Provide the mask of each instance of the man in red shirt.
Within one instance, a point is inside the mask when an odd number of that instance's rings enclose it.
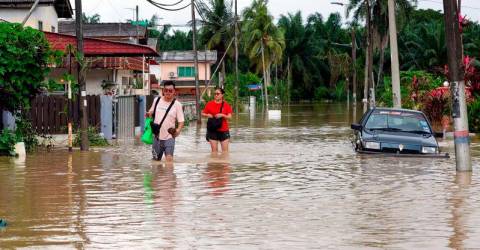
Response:
[[[220,88],[216,88],[215,93],[214,100],[208,102],[202,112],[202,116],[211,119],[221,119],[221,126],[218,128],[209,128],[207,125],[207,129],[206,140],[210,142],[212,152],[218,152],[218,141],[221,144],[222,152],[228,152],[229,148],[229,138],[230,138],[228,122],[227,120],[231,119],[232,115],[232,109],[230,105],[224,100],[224,90]]]

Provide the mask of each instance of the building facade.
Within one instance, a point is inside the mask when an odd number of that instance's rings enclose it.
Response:
[[[72,18],[73,12],[69,0],[41,0],[25,24],[27,26],[43,31],[54,32],[58,32],[58,18]],[[16,23],[21,23],[29,12],[35,0],[0,0],[0,16],[4,21]]]

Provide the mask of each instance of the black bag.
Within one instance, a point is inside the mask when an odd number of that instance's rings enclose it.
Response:
[[[222,126],[223,118],[208,118],[207,123],[207,130],[211,132],[216,132]],[[219,114],[220,112],[221,114],[223,107],[224,103],[222,100],[222,102]]]
[[[151,126],[152,132],[155,136],[156,137],[158,137],[160,132],[160,129],[168,113],[177,99],[174,98],[169,106],[166,111],[164,116],[159,124],[154,123],[156,111],[158,104],[159,101],[161,97],[158,97],[158,98],[155,104],[154,112],[152,116]]]

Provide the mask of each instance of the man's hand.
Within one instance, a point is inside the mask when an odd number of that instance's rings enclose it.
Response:
[[[215,115],[215,118],[220,118],[226,116],[224,114],[220,113],[219,113]]]
[[[150,117],[151,119],[152,115],[152,112],[146,112],[145,117]]]

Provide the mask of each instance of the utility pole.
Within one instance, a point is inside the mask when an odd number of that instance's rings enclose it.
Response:
[[[452,97],[452,115],[454,123],[454,137],[456,161],[456,171],[472,171],[471,159],[470,156],[469,133],[467,111],[465,92],[464,72],[462,58],[462,50],[461,37],[459,29],[459,14],[456,0],[443,0],[444,8],[445,30],[447,47],[448,65],[448,70],[451,89],[450,89]]]
[[[290,103],[290,97],[291,81],[291,70],[290,57],[288,57],[287,60],[287,104],[289,107]]]
[[[135,8],[136,12],[136,43],[139,44],[139,31],[138,27],[139,23],[139,8],[137,4],[136,6],[136,10]]]
[[[238,106],[239,100],[239,81],[238,62],[238,19],[237,4],[237,0],[235,0],[235,19],[234,23],[235,27],[234,26],[235,32],[235,72],[236,76],[235,85],[235,112],[238,113],[239,111],[239,104]]]
[[[84,68],[85,66],[84,50],[83,37],[83,30],[82,9],[81,0],[75,0],[75,9],[76,31],[77,44],[78,58],[77,66],[78,74],[78,82],[80,89],[80,127],[81,143],[80,147],[82,151],[88,151],[89,145],[87,130],[88,125],[87,116],[87,104],[86,95],[85,72]]]
[[[267,81],[266,70],[265,66],[265,62],[264,49],[263,39],[262,37],[261,46],[261,51],[263,70],[263,77],[264,93],[264,97],[266,112],[268,112],[269,108],[268,98]]]
[[[196,45],[196,28],[195,9],[195,5],[194,0],[191,0],[191,5],[192,25],[192,39],[194,58],[194,65],[195,73],[194,71],[195,79],[195,84],[196,102],[196,106],[197,124],[201,124],[200,102],[200,98],[198,70],[198,57]]]
[[[36,0],[29,11],[25,17],[22,22],[22,26],[24,26],[27,21],[38,5],[40,1],[41,0]]]
[[[397,37],[396,18],[395,9],[395,5],[394,0],[388,0],[389,29],[390,37],[391,59],[392,81],[393,103],[393,108],[401,108],[401,97],[400,82],[399,63],[398,50]]]
[[[357,88],[357,83],[356,64],[356,40],[355,27],[352,27],[351,37],[352,39],[352,64],[353,68],[352,77],[352,93],[353,91],[352,99],[353,105],[356,106]]]

